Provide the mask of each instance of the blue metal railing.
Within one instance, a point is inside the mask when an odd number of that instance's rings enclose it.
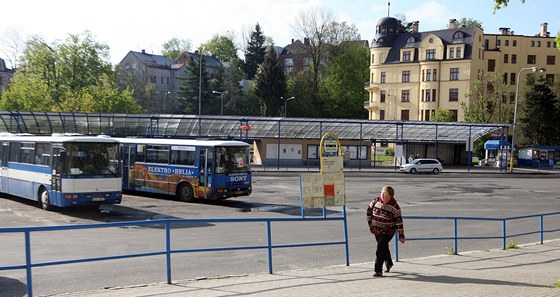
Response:
[[[346,266],[349,266],[348,241],[346,221],[346,213],[343,209],[343,215],[330,217],[274,218],[216,218],[186,219],[167,219],[147,221],[136,221],[94,224],[89,224],[57,226],[20,227],[4,228],[0,228],[0,233],[23,233],[25,242],[25,264],[18,265],[0,266],[0,271],[5,270],[26,270],[27,295],[33,297],[32,282],[32,268],[77,263],[102,261],[120,259],[144,257],[162,255],[166,255],[166,279],[168,284],[171,284],[171,254],[178,253],[206,252],[215,251],[240,250],[268,249],[268,271],[272,274],[272,249],[283,248],[316,246],[333,245],[345,245]],[[165,225],[165,250],[149,252],[76,259],[33,263],[31,259],[31,233],[38,232],[69,230],[86,229],[107,228],[129,226],[144,226],[147,225]],[[244,222],[253,222],[266,223],[266,227],[267,245],[261,245],[218,247],[199,248],[189,249],[171,249],[171,226],[175,224],[194,223],[242,223]],[[344,241],[335,241],[302,243],[284,244],[273,244],[272,239],[271,222],[309,222],[311,221],[342,221],[344,226],[343,233]]]
[[[458,241],[461,240],[484,239],[502,239],[502,249],[506,249],[507,239],[510,238],[533,234],[540,234],[540,244],[543,244],[544,238],[544,233],[560,232],[560,228],[545,230],[544,227],[544,217],[560,215],[560,212],[548,213],[513,217],[501,218],[462,217],[436,216],[403,216],[403,220],[449,220],[453,221],[453,236],[441,237],[406,237],[406,241],[433,240],[453,240],[454,243],[453,252],[457,256],[458,246]],[[501,222],[501,226],[502,232],[501,236],[458,236],[458,221],[488,221]],[[540,230],[513,234],[508,234],[506,226],[508,221],[531,218],[535,218],[539,217],[539,229]],[[396,261],[399,261],[399,248],[398,233],[395,233],[394,248]]]

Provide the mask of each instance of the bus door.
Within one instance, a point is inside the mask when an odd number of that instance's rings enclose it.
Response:
[[[53,157],[51,183],[52,191],[61,192],[61,176],[64,170],[66,159],[67,154],[63,147],[59,146],[53,146],[53,150],[52,155]]]
[[[1,152],[0,159],[1,163],[0,172],[0,192],[8,192],[8,164],[9,148],[9,143],[6,142],[1,144]]]
[[[134,166],[136,159],[136,145],[128,145],[123,148],[123,184],[126,189],[133,189],[134,185]]]
[[[207,198],[207,192],[211,189],[212,185],[211,186],[212,178],[212,163],[211,152],[207,149],[201,149],[199,157],[199,185],[197,193],[200,198],[202,197]]]

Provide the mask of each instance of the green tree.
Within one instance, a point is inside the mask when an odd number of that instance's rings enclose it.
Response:
[[[460,27],[464,26],[465,27],[475,27],[475,26],[480,28],[483,30],[482,22],[479,21],[471,18],[466,18],[464,17],[457,21],[457,26]]]
[[[219,91],[228,94],[224,94],[224,115],[245,115],[244,110],[244,106],[249,105],[249,104],[240,84],[239,83],[243,77],[243,63],[239,58],[238,60],[225,64],[223,75],[222,84]]]
[[[210,98],[208,75],[205,69],[205,61],[203,58],[201,64],[198,54],[196,55],[190,55],[190,57],[185,68],[185,76],[179,79],[182,81],[178,93],[179,96],[178,101],[182,103],[184,112],[188,114],[209,114],[210,104],[204,104],[204,98]],[[200,87],[200,78],[202,78],[202,90],[199,91]],[[199,111],[199,102],[202,110]],[[199,92],[201,97],[200,102],[199,99]],[[202,65],[202,71],[200,68]]]
[[[524,137],[524,145],[558,145],[560,142],[560,112],[558,107],[560,103],[543,77],[541,76],[536,80],[531,89],[527,94],[523,110],[524,115],[521,119],[522,125],[521,129]]]
[[[277,55],[274,47],[269,47],[266,54],[263,62],[260,66],[255,77],[254,91],[258,99],[258,103],[261,116],[277,116],[281,114],[281,107],[283,103],[280,98],[285,95],[286,87],[286,81],[284,73],[278,62]]]
[[[236,62],[239,58],[237,54],[238,49],[235,45],[234,41],[234,37],[232,33],[228,33],[225,35],[215,35],[208,41],[201,46],[213,56],[220,60],[223,64],[224,63]]]
[[[185,40],[180,38],[174,37],[162,44],[162,55],[169,58],[169,59],[174,60],[182,54],[183,52],[190,51],[192,47],[192,44],[190,40]]]
[[[290,76],[287,80],[287,93],[295,97],[295,99],[289,102],[290,106],[288,109],[291,117],[305,117],[316,118],[321,116],[322,112],[313,103],[313,97],[311,96],[312,84],[312,76],[307,72],[300,72],[295,75]]]
[[[470,99],[470,106],[463,102],[460,103],[463,110],[465,122],[478,123],[503,122],[512,119],[512,105],[506,101],[507,97],[506,87],[503,82],[503,73],[488,73],[473,82],[471,92],[465,95]]]
[[[369,76],[369,49],[363,42],[355,41],[353,42],[344,42],[334,47],[340,47],[344,48],[334,55],[327,67],[327,75],[321,83],[321,93],[325,103],[323,114],[324,117],[335,118],[348,118],[367,119],[368,113],[363,107],[363,102],[369,97],[363,86],[365,81],[367,81]]]
[[[264,33],[261,28],[258,22],[255,26],[255,30],[251,32],[249,36],[245,54],[245,63],[244,70],[248,79],[252,80],[255,76],[258,68],[261,63],[263,63],[266,52],[264,45],[266,40]]]
[[[507,7],[508,3],[509,5],[509,0],[494,0],[494,13],[498,10],[504,7]],[[520,0],[521,3],[525,3],[525,0]]]
[[[438,108],[430,119],[430,121],[435,122],[454,122],[454,114],[449,110]]]
[[[411,33],[412,31],[412,27],[413,23],[411,22],[407,22],[406,17],[404,14],[396,14],[395,17],[397,20],[399,24],[399,30],[398,28],[399,33]]]
[[[2,96],[0,102],[0,110],[34,111],[51,111],[51,109],[55,104],[54,100],[50,97],[50,93],[48,89],[48,84],[38,75],[27,73],[17,70],[10,83],[10,87],[2,92]]]

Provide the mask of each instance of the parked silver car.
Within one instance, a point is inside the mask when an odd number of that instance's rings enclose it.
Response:
[[[442,164],[436,159],[414,159],[411,163],[405,164],[400,167],[401,172],[414,174],[418,172],[430,172],[434,174],[437,174],[443,170]]]

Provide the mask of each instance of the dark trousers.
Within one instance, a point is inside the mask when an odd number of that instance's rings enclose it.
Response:
[[[387,235],[376,235],[375,237],[377,242],[376,257],[374,267],[375,272],[383,272],[383,263],[385,263],[387,267],[393,266],[393,263],[391,257],[389,246],[389,242],[392,240],[393,236]]]

